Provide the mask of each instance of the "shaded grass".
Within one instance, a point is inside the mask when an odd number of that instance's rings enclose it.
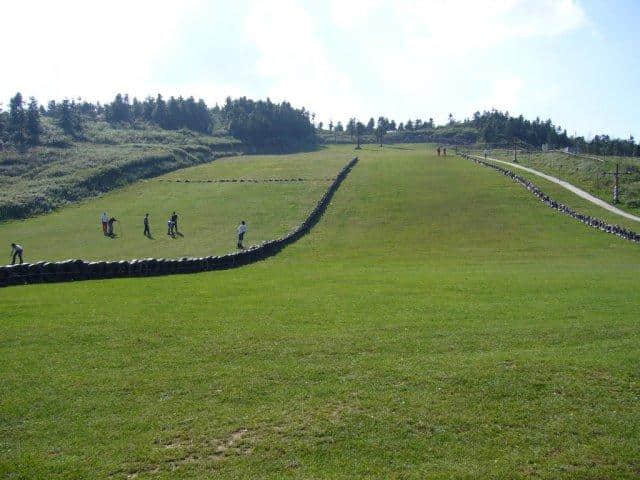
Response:
[[[273,259],[238,270],[157,278],[113,280],[4,289],[0,294],[3,323],[0,356],[5,367],[1,385],[1,473],[19,478],[124,478],[133,475],[144,478],[637,478],[640,434],[637,306],[637,246],[586,228],[536,202],[530,194],[501,175],[458,158],[436,159],[421,149],[389,152],[366,146],[357,167],[350,174],[314,231]]]

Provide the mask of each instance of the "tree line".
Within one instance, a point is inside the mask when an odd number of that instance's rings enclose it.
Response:
[[[450,113],[446,125],[436,126],[432,117],[427,122],[417,118],[398,123],[383,116],[379,117],[377,123],[373,117],[365,124],[352,117],[346,123],[346,128],[339,120],[335,125],[332,120],[328,125],[329,132],[348,133],[354,142],[361,136],[365,134],[373,135],[380,143],[387,132],[404,132],[436,131],[446,129],[450,132],[457,130],[465,130],[465,138],[469,132],[475,132],[473,142],[504,145],[523,144],[533,148],[540,148],[546,145],[550,148],[569,148],[577,152],[606,155],[640,156],[640,144],[636,143],[633,135],[628,139],[613,138],[607,135],[597,135],[589,141],[581,136],[569,137],[565,129],[555,125],[550,119],[543,121],[538,118],[532,121],[521,116],[515,117],[511,116],[508,111],[504,112],[495,110],[475,112],[472,117],[458,122]],[[319,123],[318,127],[322,129],[325,124]]]
[[[213,132],[215,126],[228,130],[230,134],[258,150],[287,151],[316,145],[315,129],[310,119],[310,114],[305,108],[297,109],[287,102],[255,101],[243,97],[234,100],[229,97],[222,108],[217,105],[210,109],[202,99],[172,97],[166,100],[160,94],[140,101],[135,97],[130,101],[128,94],[118,93],[112,102],[105,104],[65,99],[61,102],[49,101],[46,108],[31,96],[27,106],[20,92],[11,99],[9,112],[0,111],[0,141],[11,146],[24,147],[38,145],[43,131],[41,117],[50,117],[67,134],[77,139],[82,139],[86,121],[104,120],[115,126],[129,126],[139,122],[149,123],[168,130],[187,129],[208,134]]]
[[[26,102],[20,92],[10,99],[9,111],[0,111],[0,145],[23,147],[38,145],[43,131],[41,120],[43,116],[51,117],[65,133],[77,139],[82,139],[85,121],[104,120],[115,126],[146,122],[167,130],[186,129],[209,134],[217,126],[256,150],[283,151],[314,147],[317,143],[315,116],[304,108],[296,109],[289,102],[275,103],[269,99],[256,101],[243,97],[236,99],[227,98],[224,105],[211,108],[201,99],[177,97],[150,96],[141,101],[126,94],[118,93],[112,102],[104,104],[65,99],[61,102],[49,101],[46,108],[33,97]],[[565,129],[555,125],[550,119],[543,121],[537,118],[533,121],[494,109],[490,111],[475,112],[472,117],[457,122],[450,113],[446,125],[436,126],[432,117],[425,121],[420,118],[399,122],[380,115],[377,121],[372,117],[365,124],[354,117],[344,123],[329,121],[328,132],[345,133],[359,143],[362,136],[369,135],[381,143],[388,132],[415,132],[428,131],[436,133],[445,128],[451,133],[458,129],[465,132],[465,139],[476,131],[473,141],[491,144],[512,144],[517,141],[536,148],[546,145],[552,148],[569,148],[581,152],[604,155],[640,156],[640,147],[632,136],[628,139],[611,138],[607,135],[597,135],[589,141],[582,137],[569,137]],[[317,128],[323,131],[324,123],[318,122]]]
[[[311,114],[304,108],[296,109],[289,102],[273,103],[269,98],[265,101],[255,101],[243,97],[233,100],[229,96],[222,108],[213,112],[220,115],[227,122],[229,133],[246,144],[265,151],[289,151],[314,147],[317,142],[315,128],[310,119]]]

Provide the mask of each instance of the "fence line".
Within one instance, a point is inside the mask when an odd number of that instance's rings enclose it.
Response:
[[[192,273],[235,268],[250,264],[273,256],[288,245],[295,242],[310,231],[320,220],[338,188],[358,161],[356,156],[343,167],[318,203],[302,224],[284,236],[241,251],[220,256],[213,256],[194,258],[168,259],[157,259],[153,258],[115,261],[86,262],[78,259],[56,262],[41,262],[0,267],[0,287],[18,285],[99,279],[154,276],[182,273]]]

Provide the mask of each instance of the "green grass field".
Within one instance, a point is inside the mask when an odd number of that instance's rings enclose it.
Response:
[[[148,258],[173,258],[222,254],[235,250],[237,224],[244,219],[250,228],[246,238],[247,246],[278,237],[301,223],[330,185],[331,179],[352,157],[353,152],[346,148],[314,153],[283,156],[261,156],[221,159],[201,166],[184,169],[136,184],[37,218],[6,222],[0,226],[0,245],[21,244],[29,261],[81,258],[85,260]],[[165,180],[249,179],[294,178],[308,179],[304,182],[219,183],[169,182]],[[117,218],[115,239],[103,236],[100,217],[103,210]],[[166,223],[173,210],[179,214],[180,236],[168,237]],[[152,240],[143,236],[143,215],[148,212],[151,219]]]
[[[637,478],[640,473],[640,342],[638,274],[640,246],[586,227],[542,205],[526,190],[493,171],[456,157],[438,158],[424,145],[377,148],[369,145],[357,154],[361,160],[339,189],[321,222],[306,236],[271,259],[241,269],[189,275],[12,287],[0,290],[0,366],[0,475],[9,478],[163,479],[188,478],[386,478],[409,479],[438,478]],[[150,181],[57,213],[71,223],[88,215],[88,225],[55,231],[55,215],[0,225],[1,239],[38,230],[55,236],[38,247],[43,254],[66,257],[65,248],[74,248],[74,256],[119,257],[123,250],[137,257],[141,243],[128,235],[109,242],[98,235],[97,218],[105,198],[134,215],[137,198],[154,202],[154,218],[173,208],[166,195],[182,196],[176,184]],[[318,194],[307,184],[292,185],[286,200],[280,185],[256,184],[254,193],[237,194],[238,185],[226,185],[210,215],[229,215],[227,225],[249,210],[264,220],[267,237],[299,221]],[[355,153],[346,146],[297,157],[245,157],[199,167],[188,175],[241,176],[297,167],[306,176],[335,172]],[[229,236],[199,246],[192,231],[181,240],[193,248],[218,248]],[[156,251],[163,256],[177,255],[176,244],[163,239]],[[90,238],[86,255],[76,254],[85,247],[75,237]],[[195,213],[210,211],[185,198]],[[268,210],[290,206],[280,218]],[[249,217],[256,239],[259,221]],[[249,196],[253,199],[240,207],[232,205]],[[206,202],[209,191],[197,193]]]

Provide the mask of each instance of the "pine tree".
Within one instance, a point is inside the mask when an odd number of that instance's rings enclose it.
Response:
[[[83,130],[83,126],[80,104],[77,104],[74,100],[71,103],[71,116],[73,135],[77,137],[80,135]]]
[[[179,128],[180,124],[181,109],[178,100],[171,96],[167,103],[166,128],[173,130]]]
[[[3,148],[3,144],[4,142],[7,125],[7,123],[8,123],[6,119],[7,115],[6,113],[2,111],[2,104],[0,104],[0,152]]]
[[[143,117],[145,121],[151,122],[152,120],[153,114],[155,107],[155,100],[151,97],[147,97],[143,103]]]
[[[47,109],[47,115],[51,117],[56,117],[58,113],[58,106],[55,101],[56,100],[51,100],[48,102]]]
[[[71,106],[71,102],[67,99],[64,99],[58,108],[59,112],[59,124],[62,129],[66,133],[70,135],[74,135],[74,129],[73,114]]]
[[[144,113],[144,108],[142,103],[138,101],[136,97],[135,96],[132,103],[131,112],[132,121],[140,120],[143,119]]]
[[[373,132],[375,124],[374,118],[372,117],[371,117],[368,122],[366,126],[366,131],[370,133]]]
[[[161,127],[166,129],[167,123],[167,108],[166,103],[162,97],[159,93],[155,102],[155,107],[152,116],[152,121]]]
[[[19,91],[10,101],[9,124],[8,129],[14,142],[19,145],[24,144],[26,139],[25,133],[26,125],[26,117],[23,106],[23,101],[21,93]]]
[[[28,137],[30,145],[36,145],[39,143],[39,139],[41,131],[40,112],[37,102],[34,97],[30,97],[30,101],[28,107],[26,125],[26,130]]]

